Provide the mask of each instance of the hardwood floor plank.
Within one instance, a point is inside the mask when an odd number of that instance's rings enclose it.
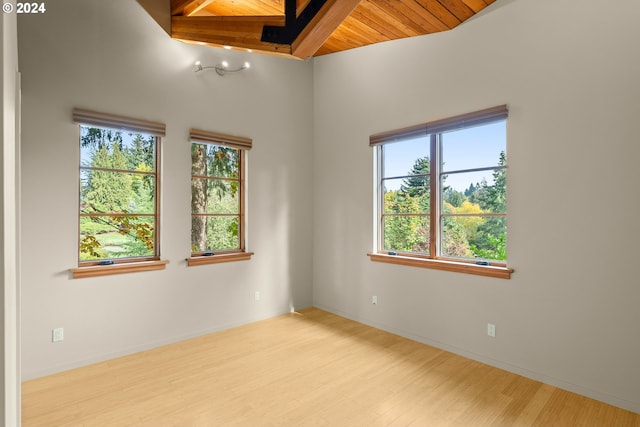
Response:
[[[640,427],[640,415],[525,378],[316,309],[309,309],[282,316],[23,383],[23,426],[149,427],[178,426],[368,426],[536,426],[607,425]]]

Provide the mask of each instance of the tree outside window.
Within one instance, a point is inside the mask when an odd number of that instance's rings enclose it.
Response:
[[[247,259],[253,254],[245,252],[245,176],[246,151],[253,147],[250,139],[194,129],[190,129],[192,170],[191,183],[191,258],[187,259],[188,265],[193,265]]]
[[[240,169],[241,150],[218,145],[201,143],[192,143],[192,178],[191,183],[192,205],[192,253],[200,253],[220,251],[240,250],[241,192]]]
[[[506,197],[507,193],[506,120],[507,112],[504,106],[372,136],[371,143],[378,151],[378,219],[379,253],[425,258],[505,265],[507,257]]]
[[[124,131],[103,127],[80,125],[80,213],[79,258],[81,263],[128,259],[146,259],[158,257],[157,236],[157,189],[158,185],[157,166],[157,137],[150,134]]]

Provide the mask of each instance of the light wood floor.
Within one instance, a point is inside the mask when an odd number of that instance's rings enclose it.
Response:
[[[640,426],[639,415],[494,368],[315,309],[309,309],[296,314],[286,315],[121,358],[30,381],[23,383],[23,426],[100,426],[177,426],[332,426]]]

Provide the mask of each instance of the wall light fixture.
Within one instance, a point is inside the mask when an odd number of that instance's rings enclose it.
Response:
[[[234,73],[242,71],[250,68],[251,64],[247,61],[241,66],[237,68],[229,68],[229,63],[226,61],[222,61],[220,64],[211,66],[205,66],[199,61],[195,61],[195,72],[199,72],[208,69],[213,69],[218,75],[223,76],[228,73]]]

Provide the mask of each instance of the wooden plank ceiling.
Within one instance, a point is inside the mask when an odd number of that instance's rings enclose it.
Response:
[[[312,56],[318,56],[391,40],[428,34],[452,29],[483,9],[496,0],[171,0],[172,28],[172,37],[181,40],[220,47],[225,46],[305,59]]]

